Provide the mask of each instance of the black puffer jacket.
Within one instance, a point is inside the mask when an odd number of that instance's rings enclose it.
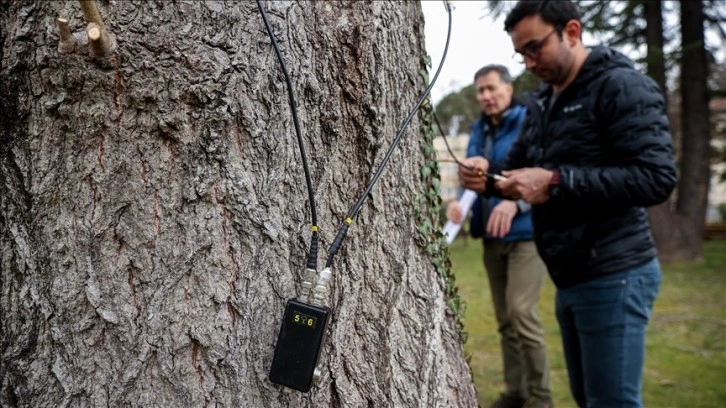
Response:
[[[528,103],[529,113],[521,134],[512,147],[503,168],[492,168],[492,172],[525,167],[540,167],[560,170],[560,186],[552,190],[551,197],[546,203],[532,207],[535,242],[555,284],[559,287],[566,287],[607,274],[619,272],[641,265],[656,255],[645,208],[663,202],[668,198],[676,183],[676,172],[664,101],[655,82],[634,69],[632,62],[622,54],[605,47],[597,47],[592,50],[574,82],[559,95],[549,113],[545,114],[545,107],[553,89],[549,85],[530,97]],[[486,194],[496,190],[490,184]]]

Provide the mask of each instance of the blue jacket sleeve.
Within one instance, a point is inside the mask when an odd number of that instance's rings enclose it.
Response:
[[[508,150],[507,156],[503,163],[496,163],[490,162],[489,173],[496,174],[500,174],[502,171],[514,169],[528,167],[527,150],[529,144],[534,143],[523,138],[523,130],[530,122],[528,117],[529,113],[526,109],[523,109],[521,115],[517,123],[516,131],[518,135]],[[497,197],[507,199],[512,199],[502,195],[500,191],[495,186],[496,179],[488,178],[486,188],[483,194],[487,197]],[[521,213],[529,212],[531,208],[530,205],[520,200],[521,204],[518,201],[518,206]]]

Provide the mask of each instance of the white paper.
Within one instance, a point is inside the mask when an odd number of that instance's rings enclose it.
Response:
[[[478,195],[477,193],[471,190],[465,190],[464,192],[458,201],[460,205],[462,214],[464,219],[465,219]],[[443,229],[443,234],[445,235],[447,244],[451,244],[460,230],[462,224],[458,224],[448,220]]]

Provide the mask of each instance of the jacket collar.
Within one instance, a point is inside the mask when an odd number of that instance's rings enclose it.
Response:
[[[591,48],[585,61],[575,79],[565,90],[578,87],[585,83],[587,83],[600,76],[603,72],[612,70],[617,67],[626,67],[633,68],[633,63],[627,56],[611,48],[600,45]],[[553,89],[551,85],[542,83],[535,93],[537,100],[546,100],[551,96]]]
[[[505,110],[502,114],[502,120],[498,127],[505,127],[510,119],[511,114],[515,107],[524,105],[517,97],[513,97],[511,102],[509,106]],[[482,112],[480,119],[481,123],[486,127],[495,127],[491,120],[491,117],[487,115]]]

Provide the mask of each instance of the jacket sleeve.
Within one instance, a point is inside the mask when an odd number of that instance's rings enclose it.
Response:
[[[518,134],[508,151],[506,159],[502,164],[494,163],[490,163],[489,172],[495,174],[499,174],[503,171],[527,167],[530,165],[527,158],[527,153],[528,145],[534,141],[525,140],[526,127],[531,125],[532,121],[530,120],[528,110],[523,109],[517,125],[517,130]],[[506,199],[512,199],[502,195],[500,191],[495,186],[495,180],[488,178],[484,196],[493,196]],[[520,208],[521,212],[526,212],[532,208],[527,205]]]
[[[523,133],[525,126],[530,126],[528,120],[525,120],[520,127],[519,135],[518,136],[513,143],[501,168],[501,171],[505,170],[509,170],[527,167],[531,165],[527,158],[527,151],[530,143],[534,143],[534,141],[528,140],[524,140]]]
[[[483,135],[481,130],[477,130],[477,126],[481,126],[480,121],[476,120],[472,125],[470,131],[469,138],[467,146],[467,152],[466,156],[467,158],[481,155],[481,151],[483,143]]]
[[[599,98],[600,104],[596,109],[599,124],[605,129],[601,136],[606,147],[606,164],[598,167],[577,167],[565,165],[559,167],[560,182],[556,198],[581,200],[589,204],[647,207],[661,203],[668,198],[676,184],[676,171],[668,122],[664,101],[656,83],[644,75],[632,69],[612,71]]]

